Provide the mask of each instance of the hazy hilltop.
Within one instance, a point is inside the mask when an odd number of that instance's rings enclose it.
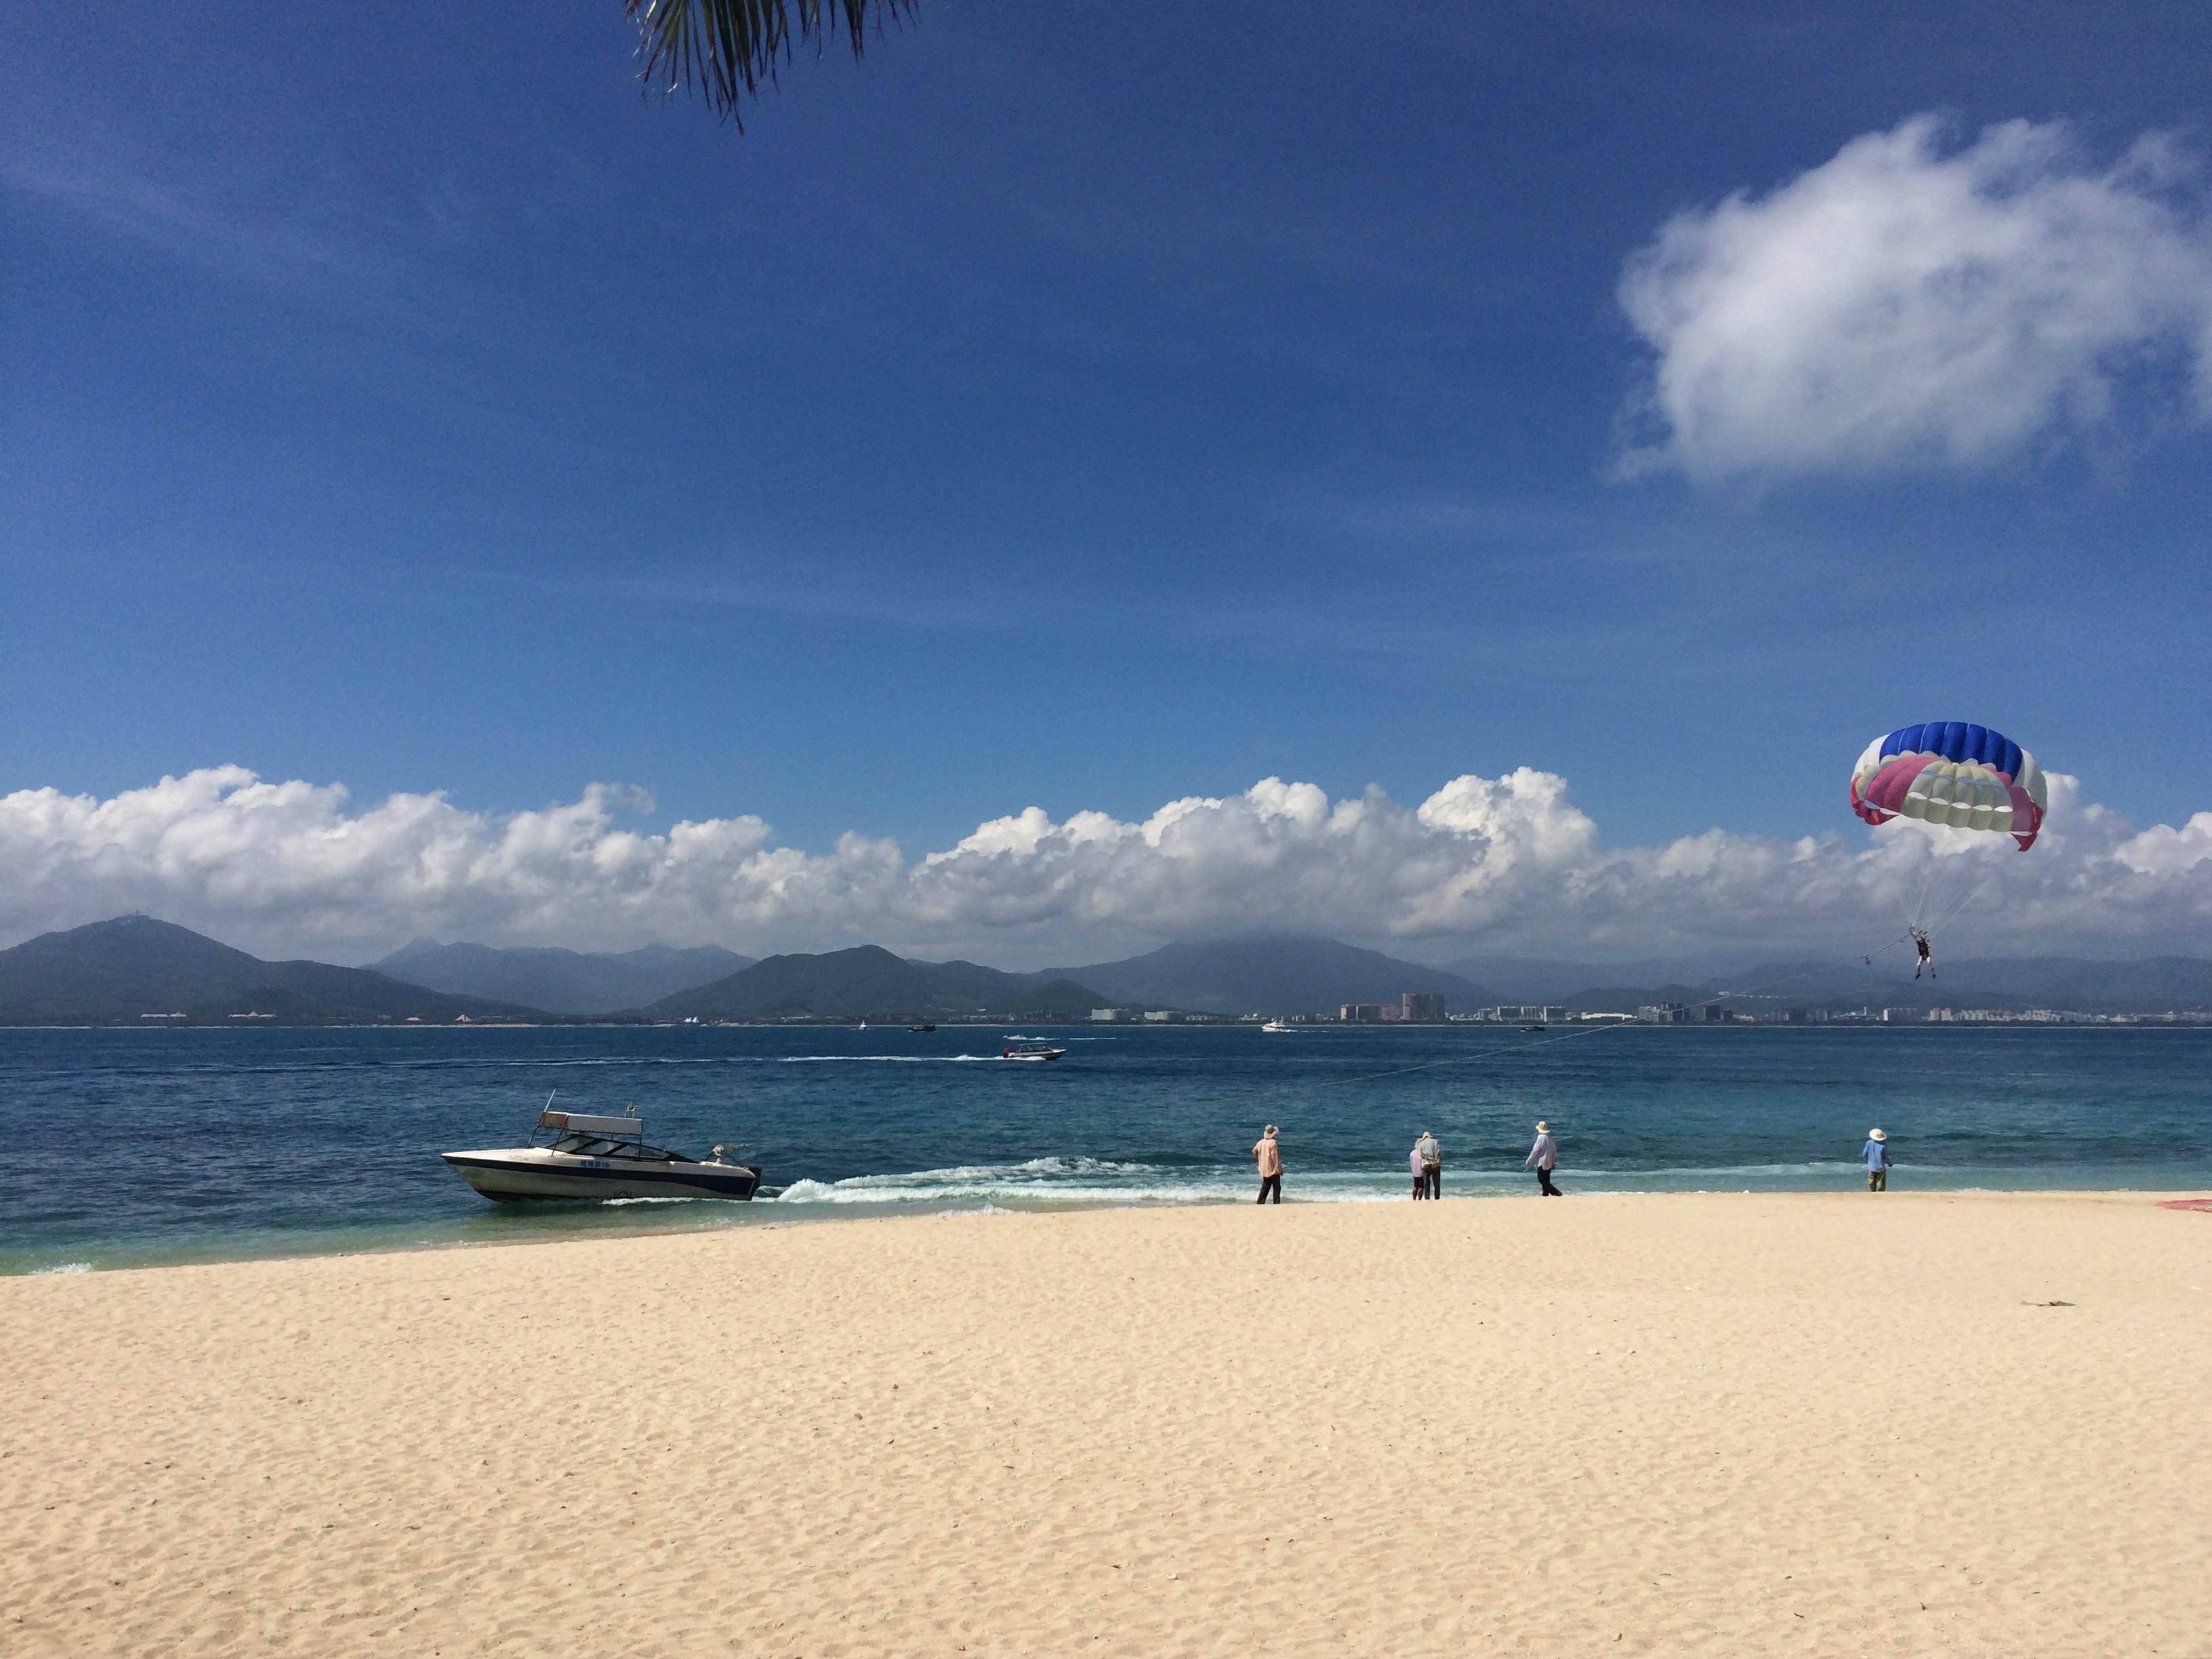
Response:
[[[756,960],[714,945],[681,949],[656,944],[623,953],[587,953],[555,947],[496,947],[418,939],[370,966],[390,977],[442,992],[532,1006],[566,1015],[596,1016],[640,1009],[676,993],[707,984],[750,965]]]
[[[1133,958],[1053,971],[1103,992],[1107,1001],[1118,1005],[1145,1005],[1227,1014],[1331,1012],[1346,1002],[1398,1002],[1403,992],[1441,992],[1450,1012],[1466,1012],[1497,1000],[1482,987],[1454,972],[1407,962],[1328,938],[1297,936],[1175,944]]]
[[[1489,988],[1496,1000],[1520,1003],[1560,1002],[1595,988],[1707,984],[1714,975],[1733,970],[1738,964],[1733,957],[1655,957],[1603,963],[1506,955],[1468,957],[1449,964],[1454,971]]]
[[[538,1018],[538,1010],[434,992],[369,970],[305,961],[267,962],[172,923],[133,915],[43,935],[0,952],[0,1024],[138,1023],[142,1015],[184,1013],[188,1022],[228,1022],[231,1015],[252,1012],[273,1016],[277,1023],[342,1023],[368,1019]]]
[[[1103,1000],[1094,990],[1052,975],[1014,975],[962,961],[931,963],[902,958],[879,946],[866,945],[828,953],[775,955],[709,984],[668,996],[647,1011],[654,1018],[767,1020],[787,1018],[933,1019],[988,1014],[1007,1018],[1083,1018]]]

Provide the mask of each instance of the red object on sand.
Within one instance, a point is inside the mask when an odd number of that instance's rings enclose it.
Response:
[[[2163,1200],[2159,1202],[2159,1207],[2183,1211],[2191,1211],[2212,1213],[2212,1198],[2198,1198],[2176,1200]]]

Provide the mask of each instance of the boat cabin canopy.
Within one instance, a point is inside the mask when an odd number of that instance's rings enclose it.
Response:
[[[538,1127],[596,1136],[610,1137],[623,1140],[636,1140],[642,1136],[642,1125],[638,1117],[598,1115],[547,1109],[541,1113]]]

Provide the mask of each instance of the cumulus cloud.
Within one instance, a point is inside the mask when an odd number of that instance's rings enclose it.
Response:
[[[468,811],[441,793],[403,794],[358,806],[337,784],[264,781],[241,768],[221,766],[102,799],[34,788],[0,797],[0,941],[140,908],[268,954],[374,955],[413,935],[601,948],[714,940],[757,953],[875,941],[917,956],[970,955],[1012,967],[1080,961],[1176,939],[1265,931],[1313,931],[1441,956],[1459,949],[1603,957],[1683,951],[1856,951],[1917,905],[1957,900],[1976,951],[2212,951],[2212,812],[2139,831],[2055,775],[2051,818],[2036,850],[2020,856],[2006,838],[1899,824],[1778,841],[1717,828],[1660,846],[1608,848],[1558,775],[1523,769],[1495,779],[1462,775],[1409,807],[1377,791],[1337,800],[1313,784],[1267,778],[1240,794],[1175,800],[1139,823],[1082,811],[1059,821],[1036,807],[985,823],[955,845],[912,860],[893,842],[850,833],[820,853],[780,846],[758,817],[685,820],[659,834],[629,826],[652,802],[642,792],[594,784],[573,803],[501,816]]]
[[[1627,456],[1626,471],[1673,465],[1701,480],[1990,465],[2047,435],[2077,434],[2111,421],[2131,371],[2163,363],[2191,375],[2195,415],[2212,416],[2212,246],[2201,185],[2187,157],[2168,139],[2146,137],[2108,169],[2085,167],[2062,125],[2014,121],[1986,129],[1972,144],[1946,154],[1942,125],[1926,115],[1848,143],[1833,159],[1760,197],[1739,193],[1714,206],[1680,213],[1626,264],[1620,302],[1656,356],[1647,403],[1664,436]]]

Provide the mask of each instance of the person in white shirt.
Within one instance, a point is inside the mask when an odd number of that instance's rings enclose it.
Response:
[[[1412,1198],[1416,1201],[1425,1200],[1429,1195],[1426,1172],[1419,1147],[1417,1144],[1409,1153],[1408,1165],[1412,1181]]]
[[[1416,1149],[1422,1161],[1422,1171],[1426,1186],[1428,1199],[1441,1200],[1441,1146],[1434,1134],[1425,1129],[1418,1140]]]
[[[1546,1121],[1540,1121],[1535,1124],[1536,1138],[1529,1153],[1524,1160],[1524,1168],[1534,1168],[1539,1182],[1540,1194],[1544,1196],[1563,1195],[1553,1184],[1551,1176],[1558,1160],[1558,1146]]]

